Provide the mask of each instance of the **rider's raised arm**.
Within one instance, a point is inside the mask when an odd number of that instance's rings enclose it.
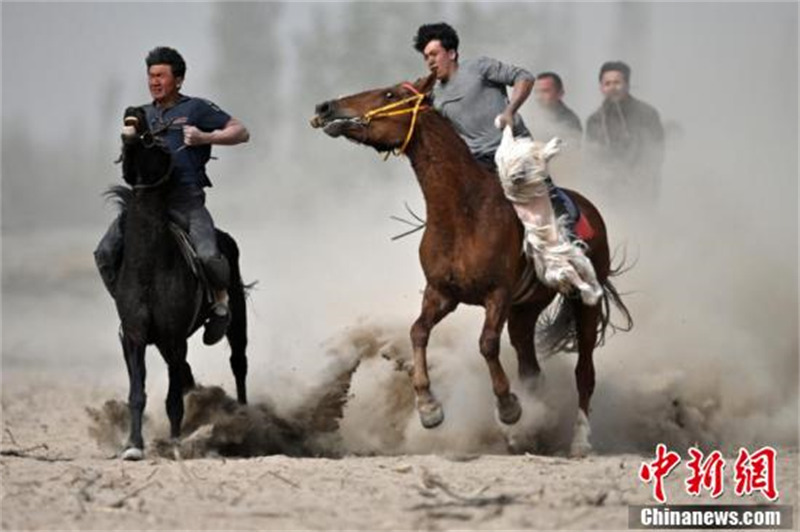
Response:
[[[188,126],[184,129],[185,143],[189,145],[203,144],[222,145],[234,145],[246,142],[250,139],[249,132],[242,122],[231,116],[213,103],[207,100],[199,100],[194,119],[195,128]]]
[[[535,76],[530,72],[524,68],[502,62],[492,58],[482,57],[477,60],[481,72],[485,80],[495,83],[513,87],[508,106],[503,114],[509,117],[513,116],[527,99],[531,93],[535,80]]]
[[[234,145],[247,142],[250,137],[249,132],[242,122],[237,119],[232,117],[222,129],[218,129],[210,132],[210,144],[223,145]]]

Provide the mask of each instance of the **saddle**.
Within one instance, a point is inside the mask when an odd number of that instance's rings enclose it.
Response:
[[[546,181],[554,211],[557,219],[561,219],[566,216],[566,226],[569,231],[570,238],[573,242],[578,239],[585,241],[591,239],[595,233],[594,229],[573,200],[564,190],[554,185],[549,176]]]

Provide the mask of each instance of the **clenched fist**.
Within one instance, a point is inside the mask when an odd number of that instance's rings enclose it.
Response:
[[[206,133],[191,125],[183,126],[184,144],[188,146],[196,146],[211,143],[210,133]]]

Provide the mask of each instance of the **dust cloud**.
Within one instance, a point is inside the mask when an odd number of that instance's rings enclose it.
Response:
[[[421,4],[402,4],[381,47],[365,46],[388,17],[381,4],[291,7],[276,4],[220,5],[217,19],[226,22],[261,17],[266,9],[290,36],[277,44],[257,44],[277,71],[219,69],[220,83],[198,73],[218,63],[207,42],[199,47],[186,36],[179,44],[189,64],[187,93],[207,96],[251,126],[253,141],[244,147],[215,149],[208,203],[216,222],[239,240],[245,282],[259,281],[248,303],[251,408],[240,408],[216,386],[233,391],[225,344],[207,348],[192,338],[189,357],[197,380],[207,387],[187,397],[187,456],[270,454],[533,453],[562,454],[568,447],[577,406],[573,354],[559,354],[543,361],[543,378],[529,391],[516,380],[516,357],[504,334],[501,359],[523,404],[523,417],[517,425],[505,428],[496,420],[488,370],[478,351],[481,310],[462,306],[433,331],[429,352],[432,389],[445,407],[445,424],[430,432],[420,426],[414,409],[408,331],[419,310],[424,281],[416,256],[419,234],[391,241],[407,228],[388,216],[405,215],[404,202],[424,216],[424,203],[408,162],[397,158],[385,163],[371,150],[329,138],[306,126],[316,104],[327,98],[423,75],[425,66],[409,45],[416,26],[434,16]],[[679,448],[695,444],[728,450],[756,444],[798,446],[797,5],[715,4],[526,4],[474,5],[437,6],[434,18],[452,21],[461,34],[463,56],[490,55],[532,69],[561,71],[567,90],[566,101],[583,120],[601,103],[595,76],[603,60],[622,59],[632,64],[632,93],[658,108],[668,132],[662,188],[656,206],[642,210],[626,196],[612,195],[593,180],[591,167],[563,180],[590,198],[605,216],[612,246],[626,250],[635,267],[615,282],[636,323],[632,332],[613,335],[595,354],[597,381],[590,418],[597,453],[650,452],[657,441]],[[113,215],[99,200],[103,188],[116,180],[117,119],[125,105],[146,100],[142,57],[155,43],[135,35],[126,40],[126,56],[141,91],[119,90],[121,75],[106,84],[111,110],[98,127],[104,135],[73,142],[44,141],[24,125],[31,122],[8,90],[3,113],[3,379],[31,371],[57,379],[88,379],[118,399],[128,392],[114,308],[95,272],[90,253]],[[166,370],[154,349],[148,350],[148,443],[166,439]],[[110,450],[125,441],[125,414],[119,403],[100,404],[86,418],[92,438]],[[220,33],[220,65],[246,45]],[[250,113],[253,95],[268,94],[272,108]],[[3,55],[26,57],[4,30]],[[17,6],[4,12],[3,26],[10,26]],[[536,22],[540,31],[522,31],[518,25]],[[352,50],[353,57],[329,57],[340,49]],[[38,39],[39,52],[57,44]],[[344,36],[341,46],[321,45]],[[58,114],[50,122],[73,123]]]

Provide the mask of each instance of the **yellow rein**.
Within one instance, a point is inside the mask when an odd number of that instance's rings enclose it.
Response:
[[[397,156],[403,154],[409,143],[413,135],[419,111],[428,108],[421,105],[425,98],[425,94],[419,93],[412,96],[398,101],[369,111],[362,116],[362,120],[368,125],[372,119],[398,116],[411,113],[412,117],[411,123],[405,139],[399,150],[394,150],[386,154],[385,161],[392,152]],[[395,109],[411,102],[414,102],[413,107],[408,107],[401,109]]]

